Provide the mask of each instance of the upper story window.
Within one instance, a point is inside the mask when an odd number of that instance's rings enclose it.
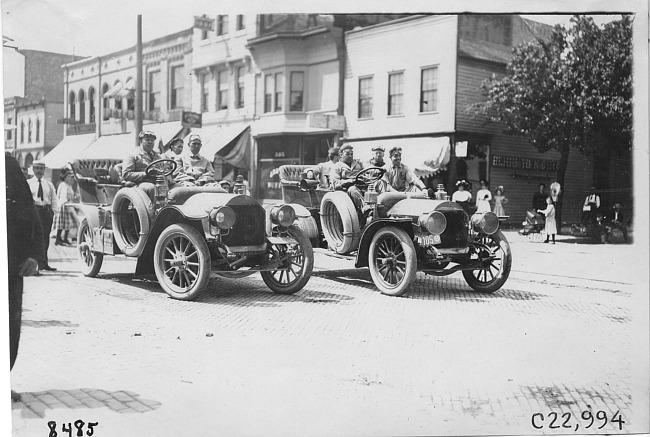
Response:
[[[420,112],[428,112],[437,111],[437,97],[438,67],[422,68],[421,75],[420,98]]]
[[[228,78],[228,70],[222,70],[218,72],[218,81],[217,85],[218,89],[218,93],[217,110],[223,110],[228,108],[229,87]]]
[[[208,39],[208,31],[206,30],[202,30],[201,33],[201,40],[205,40]]]
[[[75,94],[72,90],[69,94],[69,111],[68,118],[72,120],[76,120],[76,111],[75,98],[76,100]]]
[[[79,105],[79,119],[80,123],[85,123],[85,94],[83,90],[80,90],[78,95]]]
[[[36,125],[35,140],[38,144],[40,141],[40,135],[41,125],[40,118],[37,118],[36,121]]]
[[[170,108],[173,109],[183,108],[184,72],[184,66],[177,66],[171,68],[171,95]]]
[[[238,14],[236,20],[236,30],[241,30],[245,29],[245,25],[244,16],[240,14]]]
[[[285,85],[284,78],[284,73],[275,73],[275,112],[279,112],[283,110],[284,97],[284,93],[283,93]]]
[[[95,121],[95,113],[96,115],[95,106],[95,90],[92,86],[91,88],[90,86],[88,94],[89,106],[89,123],[94,123]]]
[[[304,72],[290,72],[290,111],[303,111],[304,109],[303,103],[304,89]]]
[[[401,71],[400,73],[395,73],[389,74],[388,103],[388,115],[398,115],[403,114],[403,79],[404,75]]]
[[[24,121],[21,121],[20,130],[20,143],[23,144],[24,144],[24,139],[25,125]]]
[[[272,111],[272,107],[274,86],[274,75],[265,75],[264,94],[264,112],[266,113]]]
[[[28,122],[28,143],[31,143],[32,141],[32,122],[31,118]]]
[[[200,76],[201,98],[201,112],[208,112],[209,110],[210,95],[209,90],[209,83],[212,79],[212,73],[205,73]]]
[[[148,107],[150,111],[159,111],[161,108],[161,94],[160,71],[150,72],[148,80],[149,98]]]
[[[358,118],[368,118],[372,117],[372,109],[373,101],[372,103],[373,95],[373,78],[371,77],[359,78],[359,86],[358,109]]]
[[[245,103],[245,66],[238,66],[236,70],[237,78],[236,101],[236,108],[243,108]]]
[[[6,131],[6,136],[7,140],[12,140],[12,130],[10,129]],[[7,125],[11,125],[12,121],[12,118],[10,117],[8,118],[7,119]]]
[[[218,15],[217,18],[217,35],[224,35],[228,33],[228,15]]]

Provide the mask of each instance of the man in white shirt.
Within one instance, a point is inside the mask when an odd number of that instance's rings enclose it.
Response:
[[[308,168],[306,171],[308,179],[318,179],[320,188],[330,188],[331,185],[330,180],[330,174],[333,167],[339,162],[340,156],[338,147],[333,147],[328,150],[328,161],[320,163],[313,167]]]
[[[401,147],[392,147],[389,152],[391,163],[385,165],[384,167],[387,171],[383,178],[388,184],[388,191],[411,192],[417,192],[418,190],[425,190],[426,188],[423,182],[405,165],[401,163],[402,151]]]
[[[55,210],[56,212],[58,206],[56,192],[54,185],[43,178],[46,166],[43,161],[38,160],[33,162],[32,168],[35,177],[27,180],[36,207],[37,213],[43,232],[43,250],[42,259],[38,259],[39,270],[52,271],[56,271],[56,268],[50,266],[48,260],[49,236],[51,231]]]
[[[194,134],[189,136],[189,143],[190,155],[183,157],[183,169],[184,173],[194,178],[196,185],[202,185],[214,183],[214,170],[211,162],[199,153],[202,146],[201,139],[199,135]]]
[[[582,221],[583,223],[594,222],[600,209],[600,198],[595,192],[595,187],[591,187],[592,192],[585,199],[583,206]]]

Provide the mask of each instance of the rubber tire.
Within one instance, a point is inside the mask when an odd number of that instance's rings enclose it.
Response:
[[[299,291],[306,285],[309,280],[313,270],[314,258],[313,248],[309,240],[303,231],[295,225],[291,225],[287,230],[290,236],[297,240],[299,246],[302,250],[303,262],[297,275],[293,268],[289,269],[295,277],[288,282],[284,283],[282,278],[289,276],[289,272],[283,270],[267,271],[262,271],[261,275],[264,282],[273,292],[281,294],[290,295]],[[292,260],[292,267],[296,265]]]
[[[150,229],[150,221],[153,216],[153,205],[146,193],[137,187],[120,189],[115,196],[112,206],[114,237],[115,241],[122,252],[128,256],[139,256],[144,248]],[[139,225],[140,225],[139,238],[135,244],[130,243],[125,239],[121,221],[119,218],[123,204],[127,201],[131,203],[137,212]]]
[[[323,234],[330,247],[338,254],[345,254],[357,249],[359,244],[360,236],[360,228],[358,215],[356,210],[352,201],[346,193],[341,191],[333,191],[325,194],[321,202],[320,218]]]
[[[462,273],[469,286],[478,292],[485,293],[492,293],[501,288],[508,278],[511,269],[512,261],[512,253],[508,241],[501,231],[497,231],[496,233],[491,235],[482,237],[485,241],[490,240],[490,246],[501,252],[502,261],[497,268],[492,261],[490,270],[463,270]],[[493,267],[497,269],[497,275],[490,274],[493,277],[489,280],[483,280],[479,279],[483,272],[491,272]]]
[[[88,221],[85,217],[79,226],[77,238],[77,246],[80,260],[82,264],[81,273],[87,277],[95,277],[100,271],[103,261],[104,254],[101,252],[93,251],[88,248],[83,247],[83,245],[90,245],[92,242],[93,232],[89,225]]]
[[[202,290],[206,287],[210,277],[211,258],[208,246],[203,236],[193,226],[186,224],[173,224],[164,229],[157,240],[154,250],[154,268],[157,279],[163,289],[171,298],[181,300],[194,300]],[[165,272],[167,259],[170,255],[168,249],[170,243],[174,255],[187,252],[188,245],[181,251],[173,244],[172,240],[179,240],[179,244],[184,242],[192,245],[196,250],[196,266],[195,279],[188,287],[183,287],[174,283],[173,281],[175,274],[170,278]],[[175,273],[178,273],[179,269],[175,269]]]
[[[369,261],[369,270],[374,283],[382,294],[393,296],[401,296],[406,292],[416,277],[417,267],[417,258],[415,248],[413,242],[407,232],[402,229],[391,226],[387,226],[378,230],[374,235],[370,244],[368,257]],[[391,250],[382,244],[388,239],[395,239],[403,252],[403,261],[405,264],[402,270],[402,279],[394,283],[385,280],[381,271],[378,265],[378,250],[383,247],[385,250]],[[392,253],[397,252],[394,249]]]

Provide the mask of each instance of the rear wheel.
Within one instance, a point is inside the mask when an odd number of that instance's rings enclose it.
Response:
[[[290,236],[296,240],[298,244],[284,245],[275,244],[271,247],[282,260],[283,258],[282,269],[271,271],[262,271],[261,275],[265,283],[272,291],[282,294],[293,294],[301,290],[307,283],[311,275],[313,268],[314,258],[313,249],[309,240],[303,231],[294,225],[289,227],[287,230]]]
[[[206,242],[202,235],[192,226],[185,224],[175,224],[164,229],[156,243],[154,251],[154,267],[157,279],[164,290],[171,298],[182,300],[193,300],[206,286],[210,277],[210,253]]]
[[[381,229],[373,236],[369,250],[369,269],[374,283],[383,294],[394,296],[401,296],[406,292],[411,283],[415,280],[417,268],[417,260],[414,246],[410,236],[402,229],[388,226]]]
[[[84,218],[81,223],[78,231],[77,244],[79,256],[82,263],[81,271],[84,276],[91,277],[95,277],[100,271],[103,261],[103,253],[94,251],[92,249],[92,241],[93,235],[92,230],[89,225],[88,220]]]
[[[474,270],[463,270],[462,273],[467,283],[476,291],[486,293],[492,293],[501,288],[508,278],[511,269],[512,257],[509,243],[500,230],[495,233],[496,234],[483,236],[474,243],[474,251],[471,255],[471,262],[483,259],[483,268]]]

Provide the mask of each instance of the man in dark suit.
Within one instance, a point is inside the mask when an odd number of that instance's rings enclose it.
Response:
[[[6,153],[5,158],[7,233],[8,277],[10,338],[10,369],[16,360],[20,336],[23,286],[23,277],[37,274],[38,260],[43,258],[43,233],[29,186],[17,161]]]

